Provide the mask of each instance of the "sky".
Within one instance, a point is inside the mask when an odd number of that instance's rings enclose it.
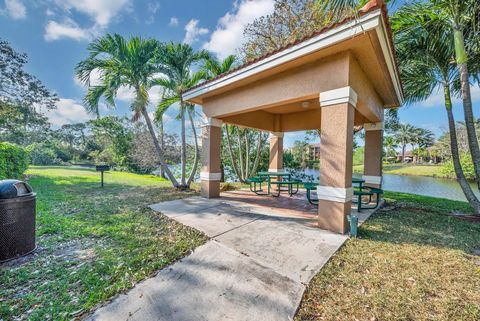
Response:
[[[153,37],[161,41],[187,42],[197,49],[202,48],[208,49],[220,58],[233,54],[242,43],[244,26],[258,17],[269,14],[273,11],[274,0],[75,0],[0,0],[0,38],[9,41],[17,51],[28,53],[29,61],[26,67],[27,71],[37,76],[50,89],[61,97],[56,109],[47,115],[55,127],[70,123],[83,122],[94,117],[85,112],[82,101],[85,90],[75,77],[74,70],[75,65],[87,56],[86,47],[91,40],[106,33],[118,33],[127,37],[132,36]],[[438,136],[447,129],[446,114],[444,110],[442,92],[434,92],[428,101],[412,105],[405,105],[400,110],[400,122],[408,123],[431,130]],[[108,110],[102,107],[101,114],[130,115],[129,102],[132,98],[132,93],[126,88],[119,91],[116,110]],[[178,132],[179,123],[175,120],[176,110],[172,109],[165,117],[165,127],[167,132]],[[302,132],[285,134],[285,147],[291,147],[295,140],[302,140],[306,135]],[[478,117],[478,106],[480,106],[480,90],[478,86],[472,89],[475,116]],[[462,106],[459,100],[454,101],[454,112],[457,120],[463,120]],[[160,91],[157,87],[150,92],[153,103],[160,98]],[[402,0],[395,5],[402,5]]]

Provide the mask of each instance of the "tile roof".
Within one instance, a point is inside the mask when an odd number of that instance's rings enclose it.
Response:
[[[387,6],[383,0],[371,0],[354,15],[347,17],[340,21],[322,28],[321,29],[290,43],[280,48],[267,53],[254,59],[250,60],[239,66],[217,76],[191,87],[184,91],[184,93],[203,86],[205,85],[251,65],[267,58],[282,51],[292,47],[317,36],[328,31],[336,28],[369,13],[378,9],[381,9],[384,21],[387,28],[388,40],[393,51],[395,66],[397,73],[399,74],[395,49],[392,36],[392,33],[388,19]],[[403,92],[403,86],[401,85],[402,94]]]

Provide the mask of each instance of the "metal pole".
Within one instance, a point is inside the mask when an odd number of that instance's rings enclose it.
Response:
[[[103,189],[104,185],[104,172],[102,169],[101,174],[101,186]]]

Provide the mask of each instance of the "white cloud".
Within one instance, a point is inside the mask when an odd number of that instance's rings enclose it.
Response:
[[[117,94],[116,98],[122,101],[131,102],[133,101],[135,97],[135,93],[133,88],[123,86],[118,89]]]
[[[444,107],[445,105],[444,95],[443,91],[440,87],[431,94],[429,98],[422,102],[418,103],[418,106],[427,108],[438,107]],[[471,87],[471,97],[473,103],[480,102],[480,87],[476,85]],[[462,99],[458,97],[452,97],[452,104],[462,104]]]
[[[57,4],[63,7],[67,11],[73,9],[81,13],[88,15],[95,23],[97,25],[101,27],[106,27],[110,23],[111,19],[117,15],[122,9],[129,8],[130,0],[56,0]]]
[[[88,40],[92,38],[95,33],[91,30],[80,28],[72,19],[68,19],[61,23],[51,20],[46,24],[44,38],[47,41],[53,41],[65,38],[73,39],[79,41],[84,40]]]
[[[147,5],[147,12],[150,13],[150,16],[146,19],[145,23],[148,25],[154,23],[155,21],[155,15],[160,8],[160,3],[158,2],[149,2]]]
[[[273,13],[274,7],[274,0],[242,0],[239,4],[235,3],[233,10],[227,13],[219,19],[215,30],[210,37],[210,41],[204,44],[204,48],[216,54],[221,60],[230,54],[234,54],[236,49],[243,43],[243,32],[244,28],[247,24],[253,22],[256,18]]]
[[[121,87],[120,87],[117,93],[117,99],[124,102],[131,103],[135,98],[135,92],[133,88],[123,86]],[[162,90],[160,86],[154,86],[148,91],[150,103],[151,105],[155,105],[160,101],[162,94]]]
[[[151,2],[147,4],[147,8],[148,12],[152,13],[153,14],[157,13],[157,12],[160,8],[160,3],[158,2]]]
[[[197,41],[201,35],[207,34],[210,31],[206,28],[203,28],[198,26],[199,22],[199,20],[195,19],[191,19],[187,24],[185,27],[185,31],[186,31],[185,37],[183,41],[184,43],[191,44]]]
[[[95,68],[90,74],[90,85],[92,86],[96,86],[101,84],[100,77],[101,79],[101,75],[99,69]],[[74,83],[78,86],[83,88],[84,86],[84,85],[75,75],[74,78]]]
[[[179,23],[178,18],[174,17],[171,17],[169,22],[169,26],[172,27],[177,27]]]
[[[57,109],[52,110],[45,112],[50,121],[54,126],[61,126],[65,124],[68,124],[84,122],[94,118],[93,114],[88,114],[83,105],[72,99],[62,98],[57,102]]]
[[[4,0],[6,13],[12,18],[16,20],[18,20],[26,18],[26,8],[22,1],[20,0]]]
[[[131,10],[131,0],[54,0],[58,7],[64,10],[66,16],[63,23],[51,20],[46,25],[44,37],[46,41],[53,41],[65,38],[69,38],[79,41],[91,39],[104,31],[113,18],[117,16],[121,10]],[[86,15],[95,23],[88,28],[79,26],[73,19],[69,18],[73,10]]]

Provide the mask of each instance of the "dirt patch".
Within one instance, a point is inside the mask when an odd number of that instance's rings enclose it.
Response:
[[[96,256],[95,247],[99,246],[104,247],[104,241],[100,240],[93,240],[77,239],[61,243],[57,243],[48,247],[42,245],[42,239],[38,239],[36,250],[29,254],[0,264],[0,269],[5,268],[16,268],[39,259],[42,260],[55,260],[78,261],[78,263],[85,263],[94,260]]]

